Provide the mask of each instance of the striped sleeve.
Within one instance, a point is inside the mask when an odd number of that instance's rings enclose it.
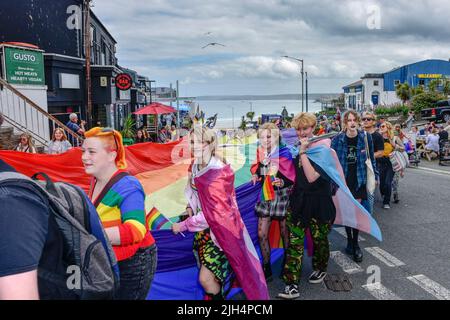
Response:
[[[144,238],[147,232],[145,225],[145,195],[138,181],[128,180],[121,190],[119,190],[122,197],[122,200],[119,206],[121,213],[121,218],[122,224],[119,226],[121,245],[129,245],[141,242]]]

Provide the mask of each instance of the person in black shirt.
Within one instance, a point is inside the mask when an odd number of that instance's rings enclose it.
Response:
[[[336,152],[344,172],[346,180],[346,183],[354,198],[360,202],[368,199],[367,188],[367,168],[365,163],[367,159],[370,159],[376,175],[376,166],[374,157],[372,140],[370,135],[365,135],[363,131],[358,130],[360,119],[358,114],[355,111],[351,110],[345,113],[343,119],[343,125],[344,131],[333,139],[332,143],[332,147]],[[364,257],[358,243],[359,237],[359,230],[354,228],[346,227],[347,239],[347,244],[346,253],[353,256],[354,261],[361,262]],[[368,151],[366,147],[366,137],[367,139]]]
[[[364,112],[362,115],[362,122],[363,128],[367,134],[370,134],[373,144],[374,156],[375,160],[383,158],[384,148],[384,140],[381,134],[377,130],[375,125],[377,120],[376,115],[372,112]],[[374,194],[368,194],[367,200],[362,200],[361,204],[365,207],[367,211],[373,214],[374,202]],[[378,164],[377,169],[376,176],[379,177]]]
[[[39,196],[28,190],[20,187],[13,187],[9,186],[0,188],[0,300],[24,299],[39,299],[37,269],[46,241],[48,233],[48,226],[49,212],[48,207]],[[0,174],[8,172],[15,172],[14,168],[9,165],[0,158]],[[3,119],[0,113],[0,126]]]
[[[446,131],[442,125],[441,125],[437,128],[439,128],[439,134],[438,132],[439,138],[439,144],[445,143],[449,139],[449,135],[447,131]]]
[[[286,263],[284,267],[282,278],[285,284],[284,291],[278,294],[278,298],[289,299],[295,299],[299,297],[298,284],[301,278],[302,262],[304,251],[304,239],[308,228],[311,232],[314,247],[313,260],[313,272],[309,278],[309,283],[320,284],[326,275],[330,253],[329,248],[328,236],[336,216],[336,210],[332,198],[334,190],[333,184],[325,173],[307,157],[306,152],[309,145],[308,139],[312,137],[316,124],[316,117],[310,113],[301,113],[293,119],[292,127],[296,129],[301,143],[299,155],[294,159],[294,166],[296,170],[296,179],[290,201],[292,213],[287,218],[287,223],[290,234],[289,245],[286,254]]]

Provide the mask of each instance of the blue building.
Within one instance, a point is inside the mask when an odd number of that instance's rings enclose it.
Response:
[[[396,96],[395,89],[398,84],[403,83],[407,83],[412,87],[424,86],[427,87],[431,80],[450,78],[450,61],[432,59],[418,62],[400,67],[381,74],[366,74],[358,81],[344,87],[343,88],[345,95],[345,104],[346,108],[358,110],[362,110],[366,108],[381,105],[389,106],[398,103],[402,101]],[[443,88],[438,87],[438,90]]]

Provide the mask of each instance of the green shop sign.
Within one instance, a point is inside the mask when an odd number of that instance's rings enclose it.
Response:
[[[5,53],[6,80],[12,84],[35,85],[45,85],[44,66],[43,56],[42,52],[8,47],[4,47]]]

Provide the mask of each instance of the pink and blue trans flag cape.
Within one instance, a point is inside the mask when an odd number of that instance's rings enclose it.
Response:
[[[343,171],[337,156],[334,150],[323,145],[318,145],[307,150],[306,155],[307,153],[308,158],[321,168],[328,176],[332,180],[340,187],[333,198],[336,209],[336,215],[335,224],[354,228],[369,234],[373,236],[380,241],[382,241],[382,237],[380,229],[377,223],[372,217],[370,213],[355,199],[346,184]]]
[[[199,197],[204,215],[210,228],[228,259],[245,294],[248,300],[269,300],[268,289],[257,252],[239,212],[234,185],[234,174],[229,164],[221,169],[211,169],[202,175],[195,178],[195,183],[198,188]]]

